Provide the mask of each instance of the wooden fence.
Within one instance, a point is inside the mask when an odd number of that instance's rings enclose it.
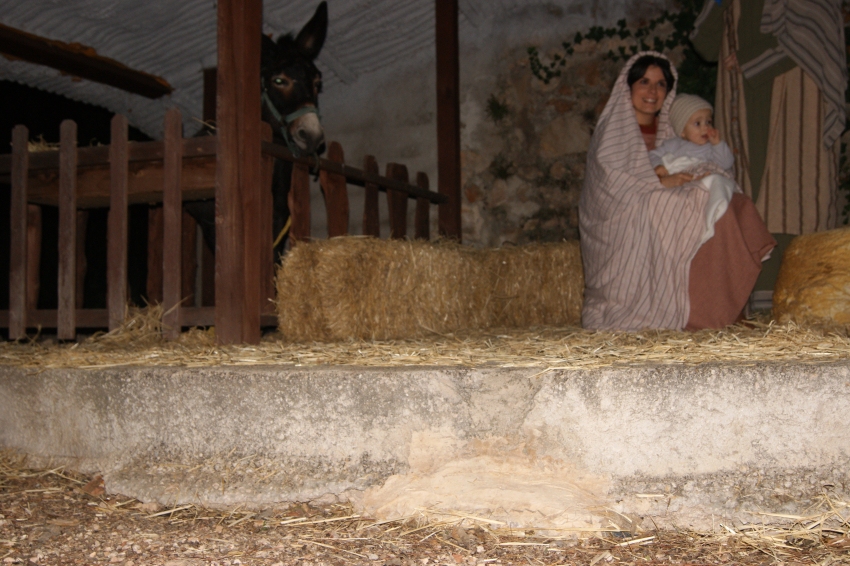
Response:
[[[24,338],[29,327],[56,328],[59,340],[74,340],[78,328],[116,328],[123,322],[127,301],[128,205],[138,203],[163,204],[149,224],[148,296],[163,300],[165,335],[174,339],[183,327],[213,325],[216,307],[185,306],[186,283],[183,271],[189,255],[185,250],[182,202],[215,197],[217,137],[183,138],[181,114],[175,108],[166,114],[163,142],[127,142],[127,119],[117,114],[112,121],[110,146],[76,148],[76,124],[68,119],[62,123],[59,151],[28,152],[28,130],[22,125],[13,129],[12,155],[0,155],[0,179],[8,179],[11,186],[9,310],[0,312],[0,328],[8,328],[10,340]],[[342,147],[334,141],[329,144],[327,159],[294,157],[287,148],[271,142],[271,130],[264,124],[261,167],[264,186],[271,188],[274,157],[294,162],[289,200],[292,219],[290,237],[296,242],[310,239],[310,171],[318,170],[326,202],[329,237],[350,233],[348,185],[362,185],[364,198],[363,234],[380,237],[379,192],[386,192],[389,212],[390,238],[407,238],[408,199],[416,200],[414,237],[429,239],[430,205],[445,205],[447,197],[429,190],[427,175],[417,172],[415,183],[410,185],[405,165],[388,163],[385,176],[379,175],[376,159],[367,155],[362,170],[345,165]],[[84,268],[84,244],[79,228],[84,226],[86,208],[109,207],[107,237],[107,309],[82,309],[81,273]],[[59,206],[58,309],[38,309],[32,288],[37,285],[40,236],[39,209],[41,205]],[[269,238],[267,250],[258,250],[262,299],[274,298],[274,262],[272,246],[272,191],[263,190],[256,223]],[[267,327],[276,323],[271,300],[262,300],[261,324]]]

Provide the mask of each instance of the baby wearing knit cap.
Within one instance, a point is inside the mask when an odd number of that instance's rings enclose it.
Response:
[[[734,163],[734,157],[728,145],[720,139],[719,133],[712,125],[713,106],[699,96],[687,94],[678,94],[672,103],[669,113],[670,123],[678,137],[668,139],[650,153],[650,161],[657,175],[661,177],[691,169],[699,163],[710,162],[714,163],[724,170],[731,173]]]
[[[701,244],[714,235],[714,224],[725,212],[734,192],[741,192],[733,176],[734,157],[728,145],[720,139],[719,133],[712,125],[713,108],[707,101],[695,95],[679,94],[673,101],[669,114],[670,123],[678,136],[667,140],[649,154],[651,163],[656,173],[660,177],[683,172],[693,175],[697,186],[708,192],[708,198],[705,209],[705,228]]]

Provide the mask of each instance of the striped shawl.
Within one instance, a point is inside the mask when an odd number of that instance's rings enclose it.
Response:
[[[599,119],[588,150],[586,174],[579,205],[581,245],[586,285],[582,322],[584,328],[632,330],[648,328],[684,329],[689,317],[688,279],[690,262],[700,245],[701,237],[706,227],[704,215],[709,194],[694,182],[670,190],[662,186],[653,170],[636,118],[627,81],[628,70],[641,55],[664,56],[654,51],[635,54],[626,64],[615,83],[610,98]],[[657,144],[673,135],[667,116],[676,91],[671,90],[663,105],[658,124]]]

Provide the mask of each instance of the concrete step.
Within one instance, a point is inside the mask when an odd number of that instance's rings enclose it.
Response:
[[[850,361],[818,364],[785,363],[670,365],[573,370],[435,367],[388,368],[263,366],[194,368],[124,367],[106,370],[54,369],[37,372],[0,366],[0,447],[27,453],[34,465],[65,465],[84,472],[103,474],[108,491],[169,505],[193,503],[209,506],[266,508],[296,501],[350,501],[363,513],[386,519],[421,514],[478,516],[498,524],[559,530],[634,530],[639,524],[714,529],[723,521],[771,521],[765,513],[800,514],[823,493],[846,498],[850,466]]]

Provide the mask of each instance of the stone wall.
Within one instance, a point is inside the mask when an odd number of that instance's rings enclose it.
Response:
[[[506,54],[490,95],[474,89],[467,91],[462,112],[465,130],[462,147],[462,166],[464,243],[481,246],[499,246],[506,243],[521,244],[533,241],[556,241],[578,238],[578,200],[584,177],[586,153],[593,130],[624,60],[607,55],[627,42],[614,38],[597,42],[589,39],[577,44],[557,77],[546,83],[532,74],[526,47],[516,47]],[[675,52],[672,57],[676,62],[679,54]]]

